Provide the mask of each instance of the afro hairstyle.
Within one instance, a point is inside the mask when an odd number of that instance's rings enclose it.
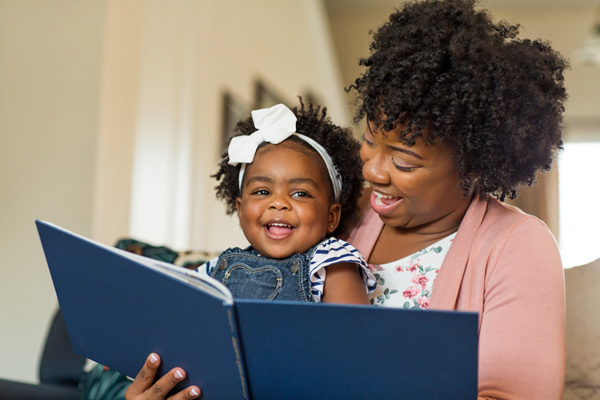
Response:
[[[411,146],[419,136],[428,143],[445,142],[452,148],[461,186],[466,193],[473,187],[481,194],[492,194],[502,201],[505,197],[514,198],[519,185],[532,185],[539,171],[550,169],[557,152],[562,148],[562,122],[566,94],[563,72],[568,66],[567,61],[544,41],[518,38],[519,26],[504,22],[494,23],[485,10],[476,10],[476,0],[412,0],[394,12],[386,23],[375,32],[370,47],[370,56],[359,61],[367,70],[345,90],[355,92],[357,109],[355,119],[357,123],[364,117],[386,132],[403,125],[398,139]]]

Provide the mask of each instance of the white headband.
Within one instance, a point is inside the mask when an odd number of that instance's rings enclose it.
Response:
[[[241,190],[246,164],[253,162],[256,151],[259,145],[264,142],[275,144],[279,144],[292,135],[294,135],[306,142],[317,151],[324,161],[326,166],[332,183],[335,202],[338,202],[342,187],[342,180],[340,175],[337,171],[330,156],[324,148],[318,143],[312,139],[306,136],[295,132],[297,118],[289,108],[282,104],[278,104],[270,108],[255,110],[251,112],[254,125],[258,130],[249,135],[233,137],[228,148],[228,153],[229,159],[228,164],[233,166],[242,163],[239,175],[239,186]]]

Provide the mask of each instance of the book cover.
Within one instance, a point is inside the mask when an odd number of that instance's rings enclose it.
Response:
[[[132,377],[136,375],[149,353],[156,352],[163,358],[163,372],[179,365],[187,371],[187,377],[178,387],[196,384],[202,389],[204,399],[239,399],[252,398],[257,400],[322,398],[335,399],[389,397],[403,399],[477,399],[477,363],[478,319],[475,313],[422,310],[408,310],[367,306],[233,299],[227,288],[210,277],[103,245],[46,222],[36,221],[54,284],[74,350],[91,359]]]
[[[243,372],[243,362],[240,351],[236,351],[237,333],[231,300],[219,285],[198,285],[198,279],[184,274],[194,272],[173,266],[171,273],[161,262],[99,244],[45,222],[36,221],[51,276],[73,348],[77,353],[134,378],[149,354],[154,351],[162,357],[161,374],[176,366],[185,369],[188,377],[179,385],[179,389],[193,383],[199,386],[209,399],[238,399],[249,398]]]

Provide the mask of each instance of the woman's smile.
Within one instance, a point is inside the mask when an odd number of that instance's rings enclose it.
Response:
[[[375,190],[373,190],[371,194],[371,200],[370,198],[371,206],[374,211],[381,215],[385,215],[393,212],[395,208],[399,205],[403,198],[398,196],[390,196]]]

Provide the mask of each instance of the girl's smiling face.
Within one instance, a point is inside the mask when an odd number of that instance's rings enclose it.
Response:
[[[465,196],[464,191],[460,186],[458,174],[450,147],[439,143],[427,145],[422,138],[418,138],[414,146],[408,146],[398,139],[398,134],[404,126],[397,127],[394,131],[384,132],[373,124],[368,123],[361,149],[361,158],[363,162],[363,175],[373,190],[370,201],[373,209],[387,225],[394,228],[413,229],[425,233],[434,233],[456,230],[469,204],[470,196]]]
[[[266,257],[277,259],[287,258],[296,253],[303,253],[325,238],[328,232],[332,232],[338,225],[341,212],[340,203],[332,204],[331,185],[323,162],[318,155],[308,155],[309,150],[301,149],[298,144],[284,142],[277,145],[266,145],[257,151],[253,162],[247,165],[243,179],[241,198],[237,198],[236,205],[241,228],[252,247]]]

